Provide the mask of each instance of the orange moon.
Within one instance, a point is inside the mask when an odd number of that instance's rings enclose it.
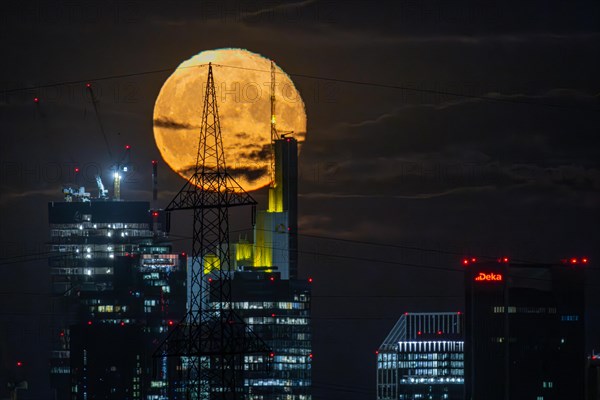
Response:
[[[271,61],[261,55],[242,49],[219,49],[202,52],[181,63],[163,85],[155,103],[153,118],[154,139],[163,159],[171,168],[187,181],[190,177],[196,161],[201,119],[208,71],[207,63],[213,63],[213,71],[224,151],[228,171],[244,190],[252,191],[270,184],[270,157],[271,145],[270,132],[271,110],[270,94],[271,76]],[[304,102],[289,76],[276,65],[276,124],[279,134],[293,132],[292,136],[302,143],[306,135],[306,115]]]

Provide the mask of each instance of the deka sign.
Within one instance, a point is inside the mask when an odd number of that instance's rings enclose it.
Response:
[[[475,281],[503,281],[503,277],[502,274],[491,273],[485,274],[487,273],[480,272],[478,276],[475,277]]]

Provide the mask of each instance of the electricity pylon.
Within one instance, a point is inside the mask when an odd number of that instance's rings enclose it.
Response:
[[[190,297],[186,316],[176,326],[154,353],[155,357],[180,357],[179,367],[184,373],[185,396],[187,400],[214,399],[227,400],[243,398],[243,385],[242,376],[245,356],[252,354],[269,359],[272,355],[271,350],[247,325],[234,311],[232,306],[228,216],[230,207],[251,205],[254,211],[256,202],[227,172],[223,147],[212,68],[209,63],[196,165],[192,176],[166,208],[166,212],[181,210],[193,210],[193,240],[191,266]]]

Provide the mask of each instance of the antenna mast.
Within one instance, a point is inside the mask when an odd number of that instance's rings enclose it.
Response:
[[[275,187],[275,147],[274,149],[275,142],[279,137],[276,126],[276,92],[275,63],[271,59],[271,75],[270,92],[271,114],[270,124],[271,154],[271,163],[270,167],[271,181],[271,187]]]

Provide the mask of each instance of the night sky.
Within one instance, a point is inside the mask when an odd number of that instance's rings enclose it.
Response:
[[[291,75],[305,101],[308,121],[307,138],[300,155],[299,212],[300,276],[314,278],[313,323],[313,376],[315,400],[359,400],[375,398],[375,350],[404,311],[459,311],[463,306],[461,255],[504,256],[527,261],[555,262],[569,256],[588,256],[593,261],[587,276],[588,350],[600,350],[599,250],[600,194],[600,4],[596,1],[504,1],[500,2],[399,0],[394,7],[367,2],[300,1],[291,3],[228,1],[132,1],[1,2],[0,149],[0,377],[6,376],[18,358],[27,362],[30,389],[18,396],[25,399],[51,399],[48,375],[50,300],[48,260],[34,255],[45,251],[48,238],[47,201],[62,201],[61,185],[74,182],[73,167],[81,167],[79,182],[95,192],[94,173],[108,174],[111,162],[84,84],[93,81],[99,98],[98,109],[114,155],[126,144],[131,145],[134,171],[123,183],[122,197],[132,200],[151,200],[151,159],[161,159],[153,140],[152,117],[154,102],[163,82],[177,65],[200,51],[226,47],[244,48],[271,58]],[[160,204],[163,208],[184,182],[161,161],[159,176]],[[231,230],[249,229],[249,219],[236,213]],[[189,226],[180,216],[172,232],[189,237]],[[252,194],[266,208],[265,190]],[[189,242],[178,240],[175,248],[185,251]]]

